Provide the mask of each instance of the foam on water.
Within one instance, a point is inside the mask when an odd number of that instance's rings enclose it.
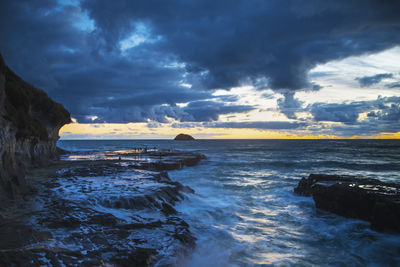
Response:
[[[74,141],[60,141],[61,147],[66,149],[109,150],[129,150],[133,147],[144,146],[166,149],[170,148],[200,151],[209,157],[197,166],[170,172],[170,178],[194,189],[197,193],[189,195],[175,206],[183,219],[188,222],[197,240],[196,251],[181,263],[182,266],[256,266],[268,264],[331,265],[400,265],[400,236],[380,233],[370,230],[366,222],[341,217],[324,211],[316,210],[312,198],[296,196],[292,192],[299,179],[311,173],[342,174],[365,176],[391,182],[400,182],[400,155],[398,151],[400,141],[370,140],[203,140],[192,142],[179,142],[160,140],[132,141],[92,141],[81,143]]]

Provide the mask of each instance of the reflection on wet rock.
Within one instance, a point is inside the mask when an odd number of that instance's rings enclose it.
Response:
[[[120,153],[108,151],[95,153],[87,158],[81,153],[78,161],[75,155],[67,154],[52,178],[40,179],[37,183],[37,194],[31,197],[25,205],[2,211],[3,218],[0,228],[0,249],[0,265],[7,266],[14,264],[36,266],[49,265],[60,266],[151,266],[156,262],[171,266],[178,265],[179,260],[193,248],[196,240],[190,231],[188,224],[180,218],[174,207],[175,203],[183,199],[186,193],[194,193],[192,189],[170,179],[165,169],[177,169],[195,164],[205,157],[199,154],[184,152],[161,152],[149,151],[145,153],[132,152],[140,155],[140,159],[135,160],[129,152]],[[10,247],[10,238],[15,243]],[[23,223],[15,223],[23,218]]]

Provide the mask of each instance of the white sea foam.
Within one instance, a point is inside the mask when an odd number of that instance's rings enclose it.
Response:
[[[400,141],[359,141],[345,140],[335,141],[323,140],[319,141],[255,140],[233,140],[213,141],[201,140],[189,143],[169,141],[139,141],[96,141],[85,145],[85,149],[94,150],[98,147],[110,149],[127,150],[131,147],[142,145],[202,151],[208,158],[196,166],[170,172],[170,178],[194,189],[196,193],[187,195],[184,200],[176,204],[179,215],[191,225],[191,230],[198,239],[195,251],[185,259],[175,259],[182,266],[255,266],[271,264],[276,265],[348,265],[395,265],[400,263],[400,236],[384,234],[370,230],[368,224],[362,221],[344,218],[327,212],[316,210],[312,198],[296,196],[291,192],[300,178],[311,173],[344,174],[360,175],[387,181],[400,182],[400,155],[397,150],[390,147],[399,147]],[[80,148],[80,144],[71,142],[67,143],[61,142],[64,148],[71,147]]]

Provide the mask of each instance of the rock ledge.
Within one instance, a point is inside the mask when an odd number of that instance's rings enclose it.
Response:
[[[294,193],[305,196],[312,196],[315,202],[317,208],[329,211],[345,217],[355,218],[371,222],[371,228],[378,231],[384,231],[400,233],[400,184],[391,183],[387,183],[374,179],[356,176],[338,175],[310,174],[308,178],[303,178],[299,181],[298,186],[294,189]]]

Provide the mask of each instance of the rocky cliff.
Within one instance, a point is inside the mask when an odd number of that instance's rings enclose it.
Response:
[[[42,164],[57,156],[57,150],[56,143],[59,138],[58,133],[59,129],[65,124],[70,122],[70,114],[62,105],[51,100],[46,93],[25,82],[8,68],[5,64],[0,54],[0,199],[5,197],[12,198],[19,198],[27,189],[24,175],[27,168],[33,166]]]

